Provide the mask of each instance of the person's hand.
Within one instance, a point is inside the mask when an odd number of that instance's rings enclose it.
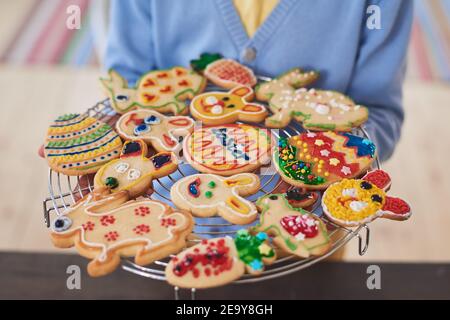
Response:
[[[41,145],[38,150],[38,156],[42,158],[43,158],[45,157],[44,152],[44,145]]]

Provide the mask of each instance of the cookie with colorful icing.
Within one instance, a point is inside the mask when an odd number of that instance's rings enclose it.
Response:
[[[196,174],[185,177],[175,183],[171,188],[171,198],[173,203],[179,208],[189,211],[194,215],[200,217],[210,217],[218,214],[228,221],[234,224],[248,224],[255,220],[257,216],[257,210],[254,204],[242,197],[256,193],[259,189],[260,183],[258,176],[250,173],[242,173],[226,178],[212,174]]]
[[[203,73],[207,66],[213,62],[223,58],[223,56],[219,53],[202,53],[198,59],[196,59],[190,60],[190,65],[193,70],[199,73]]]
[[[88,265],[88,273],[92,276],[102,276],[114,271],[119,264],[121,257],[134,257],[135,263],[139,265],[144,265],[178,252],[186,246],[186,237],[191,233],[193,226],[193,220],[189,213],[173,209],[164,203],[150,199],[129,201],[129,195],[127,191],[122,191],[110,194],[108,188],[101,188],[86,196],[80,200],[52,222],[51,240],[56,247],[63,248],[75,247],[80,255],[92,260]]]
[[[257,99],[263,101],[268,101],[269,107],[273,114],[265,120],[266,126],[272,128],[283,128],[287,126],[292,119],[299,121],[306,129],[318,131],[325,131],[329,130],[338,131],[350,131],[354,128],[364,123],[368,118],[368,109],[363,106],[355,104],[353,100],[343,94],[335,91],[312,89],[307,90],[304,86],[310,84],[318,78],[318,74],[314,72],[309,72],[305,73],[298,69],[293,69],[276,79],[259,85],[256,90]]]
[[[225,176],[229,176],[240,173],[248,172],[252,172],[264,164],[269,163],[270,159],[272,141],[269,130],[244,124],[229,124],[220,126],[204,127],[198,128],[192,134],[185,138],[183,145],[183,153],[186,159],[194,168],[203,173],[210,173]]]
[[[391,184],[391,178],[387,173],[381,170],[376,170],[368,173],[361,179],[345,179],[330,186],[323,195],[322,200],[323,211],[328,218],[337,224],[348,227],[357,226],[363,224],[368,223],[377,218],[385,218],[393,220],[406,220],[410,218],[411,214],[411,208],[403,199],[388,196],[386,193]]]
[[[186,100],[190,100],[196,95],[202,92],[206,85],[206,79],[193,71],[180,67],[174,67],[167,70],[157,70],[148,72],[139,79],[136,87],[129,87],[128,83],[120,74],[113,70],[109,70],[109,78],[102,78],[101,81],[110,100],[112,106],[116,112],[122,114],[132,110],[141,108],[155,110],[161,113],[185,114],[189,111],[186,105]]]
[[[50,167],[56,171],[68,175],[83,175],[97,172],[102,165],[118,157],[122,146],[122,142],[119,136],[109,125],[86,114],[66,114],[58,118],[52,123],[48,129],[44,145],[44,151],[45,157]]]
[[[260,223],[253,229],[257,231],[265,232],[274,237],[273,242],[281,249],[286,252],[303,258],[307,258],[311,256],[317,256],[325,254],[331,248],[331,242],[324,222],[317,216],[301,208],[291,205],[290,200],[292,195],[286,194],[270,194],[258,199],[256,205],[261,212],[260,219]]]
[[[218,86],[228,89],[234,88],[238,86],[244,86],[253,87],[257,84],[257,80],[252,70],[236,61],[231,59],[219,59],[207,65],[203,73],[206,78]]]
[[[304,188],[321,190],[335,182],[347,178],[352,178],[362,174],[369,169],[375,157],[375,145],[370,140],[347,133],[337,133],[329,131],[330,132],[306,132],[299,135],[288,138],[279,138],[278,147],[275,151],[273,157],[273,162],[282,179],[288,183],[295,186]]]
[[[191,101],[190,108],[191,115],[196,119],[201,121],[207,125],[216,125],[232,123],[237,121],[252,122],[260,122],[264,120],[268,114],[265,107],[260,104],[250,102],[253,98],[254,94],[252,89],[250,87],[242,86],[238,86],[228,92],[209,92],[198,95]]]
[[[152,180],[171,174],[177,169],[178,162],[174,153],[170,152],[161,152],[149,158],[146,157],[147,153],[147,145],[140,139],[135,141],[127,141],[124,145],[119,159],[114,160],[104,165],[96,174],[94,178],[94,187],[97,188],[109,187],[113,193],[118,191],[127,190],[132,198],[142,195],[151,187]]]
[[[167,116],[152,110],[137,110],[126,113],[119,118],[116,124],[116,128],[119,135],[126,140],[142,140],[159,152],[172,152],[177,153],[183,147],[179,139],[180,137],[184,137],[193,131],[194,127],[194,120],[186,116]]]
[[[268,238],[266,234],[261,232],[254,236],[250,234],[247,230],[241,230],[236,233],[235,239],[227,237],[204,240],[200,243],[183,251],[171,259],[166,268],[165,272],[167,280],[170,284],[183,288],[206,288],[215,287],[226,284],[238,279],[247,272],[256,275],[260,274],[264,270],[264,266],[273,262],[276,258],[275,252],[268,243]]]

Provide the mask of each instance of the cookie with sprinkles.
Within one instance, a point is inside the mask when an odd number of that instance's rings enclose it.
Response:
[[[299,135],[288,138],[279,137],[278,147],[275,151],[273,157],[273,162],[282,179],[292,185],[303,188],[317,190],[323,190],[331,184],[346,178],[352,178],[364,173],[369,169],[375,157],[375,146],[371,140],[347,133],[337,133],[329,131],[327,132],[306,132]]]
[[[344,227],[352,227],[367,223],[377,218],[383,218],[400,221],[409,219],[411,215],[411,209],[408,203],[399,198],[388,196],[386,191],[390,188],[391,180],[389,174],[381,170],[375,170],[368,173],[361,179],[345,179],[339,182],[332,184],[324,193],[322,199],[322,205],[324,213],[330,220]]]
[[[122,145],[121,139],[115,131],[109,125],[86,114],[66,114],[58,118],[52,123],[48,129],[44,145],[44,151],[45,157],[50,167],[55,171],[71,176],[88,174],[97,172],[101,166],[119,156]]]
[[[313,214],[299,207],[294,206],[291,200],[297,196],[291,193],[271,194],[260,197],[256,203],[258,208],[261,212],[259,224],[253,230],[260,232],[265,232],[273,237],[274,243],[281,249],[286,252],[303,258],[307,258],[311,256],[317,256],[325,254],[331,248],[331,243],[326,226],[320,218]]]
[[[318,73],[312,71],[308,72],[304,72],[300,69],[296,68],[271,81],[266,82],[257,86],[256,91],[257,100],[268,102],[273,115],[265,119],[266,126],[270,128],[285,128],[293,118],[298,121],[308,130],[321,131],[349,131],[365,122],[368,118],[368,109],[362,105],[355,104],[353,100],[341,93],[329,90],[307,89],[304,87],[318,79]]]
[[[250,234],[247,230],[239,230],[236,234],[236,238],[226,237],[203,240],[198,244],[185,250],[177,255],[167,264],[165,272],[167,280],[170,284],[183,288],[208,288],[224,285],[238,279],[247,272],[254,275],[258,275],[263,272],[265,265],[271,264],[276,258],[276,253],[269,244],[268,238],[267,234],[261,232],[255,235]]]

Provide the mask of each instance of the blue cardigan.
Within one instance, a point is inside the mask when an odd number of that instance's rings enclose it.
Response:
[[[203,52],[219,52],[225,56],[236,59],[254,69],[257,74],[275,76],[294,67],[318,70],[322,78],[316,83],[316,87],[338,90],[347,94],[360,104],[370,107],[370,118],[365,127],[378,147],[380,157],[383,161],[390,157],[399,138],[404,116],[402,105],[402,86],[405,70],[405,57],[411,28],[413,1],[406,0],[281,0],[252,38],[248,37],[231,0],[114,0],[112,4],[109,36],[104,64],[106,68],[114,68],[122,74],[132,83],[142,74],[152,69],[170,67],[176,65],[188,66],[190,60],[196,58]],[[367,9],[372,3],[380,7],[381,29],[370,29],[366,27]]]

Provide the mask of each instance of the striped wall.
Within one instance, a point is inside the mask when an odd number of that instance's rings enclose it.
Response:
[[[30,64],[64,64],[77,66],[98,65],[98,41],[94,41],[95,35],[99,33],[98,30],[93,30],[88,22],[90,16],[94,15],[93,10],[93,0],[28,0],[29,6],[25,9],[29,11],[17,25],[6,47],[0,54],[0,62],[25,65]],[[450,0],[415,0],[415,18],[413,26],[410,49],[408,55],[408,77],[429,81],[437,80],[450,82]],[[82,10],[82,29],[73,31],[61,26],[65,26],[66,8],[72,4],[77,4]],[[97,18],[97,10],[94,14]]]

